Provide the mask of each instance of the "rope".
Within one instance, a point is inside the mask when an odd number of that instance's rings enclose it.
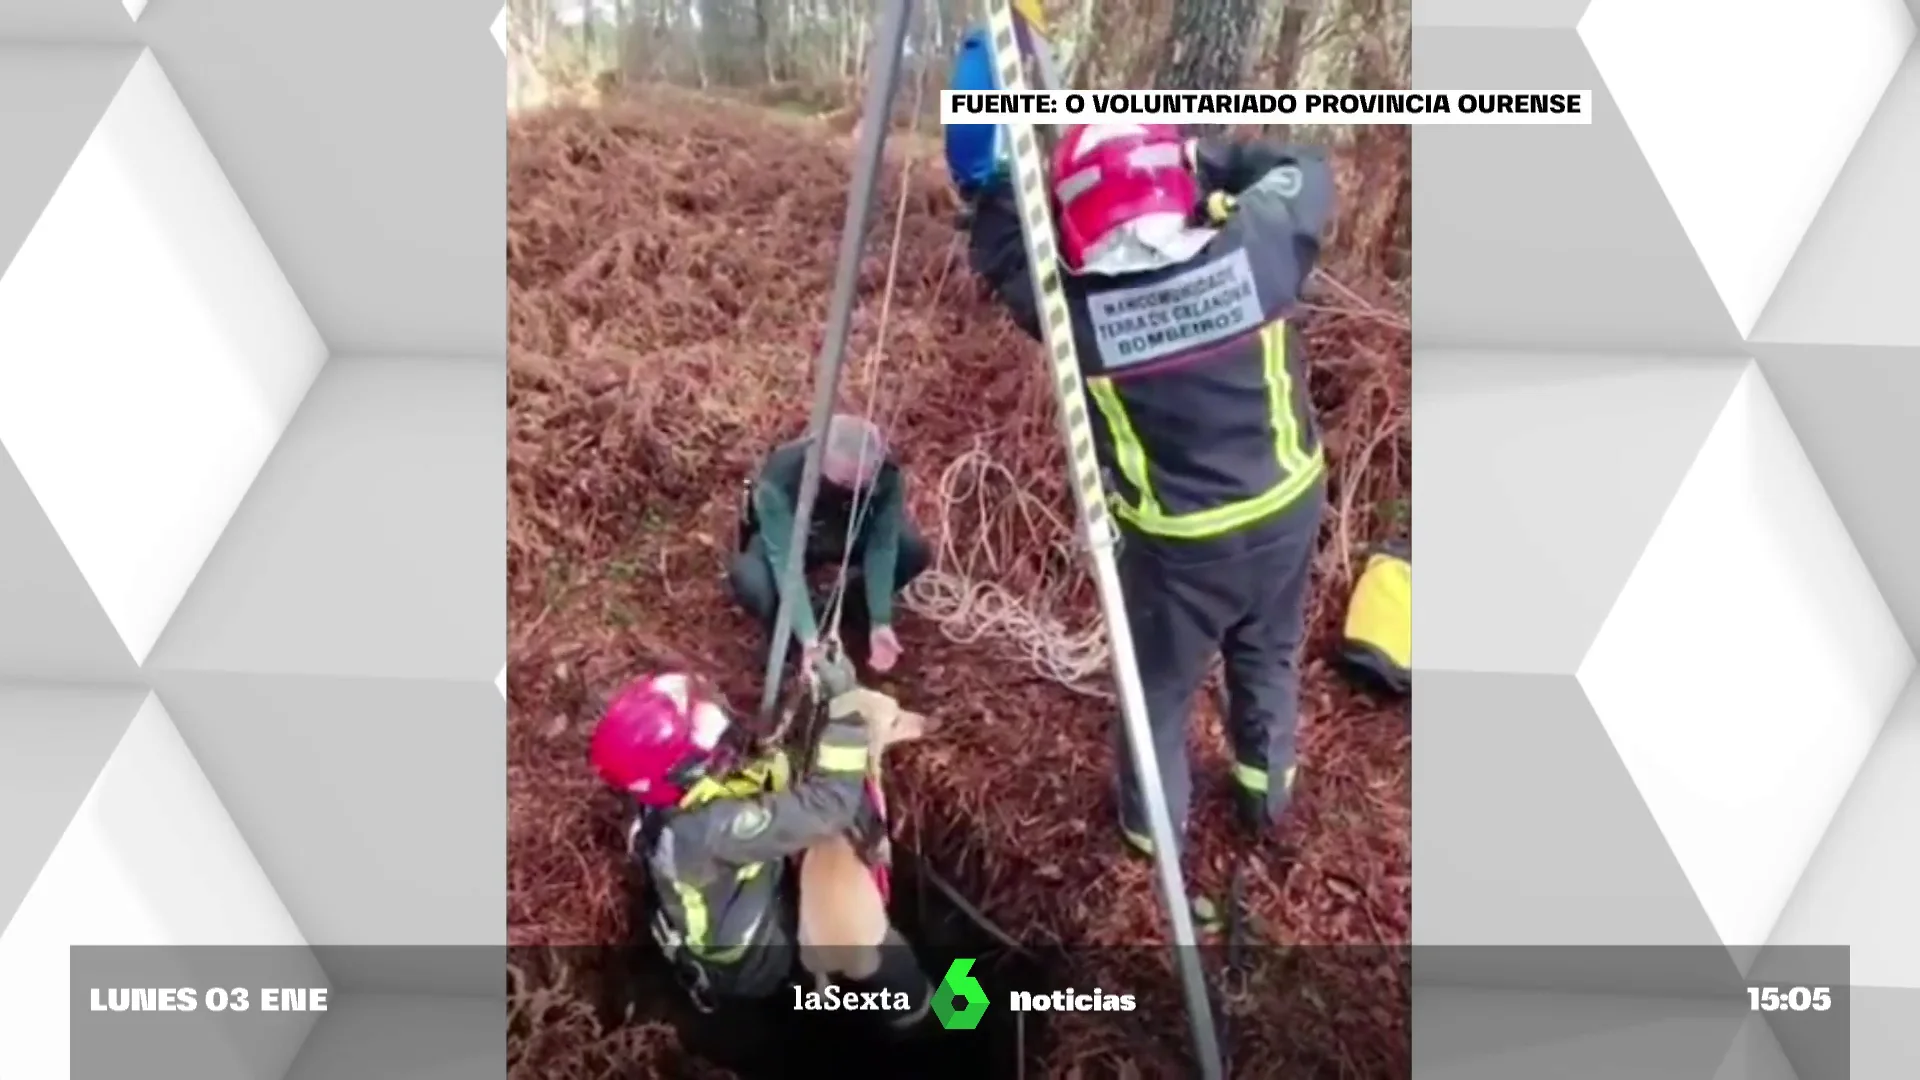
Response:
[[[1005,930],[997,924],[927,863],[925,853],[921,852],[917,870],[924,880],[942,894],[961,914],[1014,955],[1029,958],[1032,954]]]
[[[909,610],[935,623],[947,639],[961,645],[992,638],[1009,643],[1037,673],[1080,695],[1111,702],[1110,653],[1105,626],[1096,619],[1078,629],[1070,628],[1053,612],[1061,597],[1044,592],[1029,599],[997,583],[1004,575],[997,552],[987,536],[989,516],[983,512],[971,552],[963,559],[951,524],[950,509],[972,498],[985,511],[985,493],[991,481],[1003,482],[1027,523],[1045,526],[1033,534],[1071,537],[1076,533],[1041,501],[1021,489],[1013,472],[977,446],[948,464],[940,482],[940,505],[946,509],[931,567],[911,584],[901,599]],[[901,243],[911,194],[909,182],[919,154],[910,149],[903,166],[875,340],[863,362],[868,392],[862,418],[872,425],[899,266]],[[854,547],[873,505],[872,492],[864,485],[855,491],[839,566],[826,604],[823,641],[838,643]],[[928,66],[923,64],[917,74],[913,116],[924,106]],[[895,401],[885,422],[876,426],[888,442],[902,403]],[[864,444],[858,466],[863,475],[869,462]],[[1062,546],[1069,564],[1075,564],[1077,552]]]
[[[1075,631],[1052,613],[1057,598],[1043,594],[1031,602],[996,582],[1003,576],[998,556],[985,535],[976,536],[971,557],[961,558],[949,516],[942,524],[932,566],[915,580],[901,599],[909,610],[935,623],[949,640],[963,645],[991,637],[1011,643],[1037,673],[1080,695],[1112,701],[1108,675],[1110,654],[1104,625],[1096,621]],[[948,464],[940,483],[940,504],[948,510],[971,497],[982,501],[989,480],[1002,480],[1031,524],[1036,517],[1048,530],[1037,535],[1075,535],[1046,505],[1019,488],[1013,472],[977,447]],[[872,424],[899,265],[901,244],[910,196],[909,180],[918,155],[910,150],[903,166],[875,340],[863,362],[868,390],[863,418]],[[823,641],[838,642],[853,550],[873,504],[872,494],[865,486],[855,491],[840,562],[826,605]],[[924,104],[928,69],[924,63],[917,74],[913,115],[918,116]],[[901,404],[896,401],[885,423],[877,426],[888,443]],[[864,474],[867,464],[867,448],[863,444],[858,470]],[[987,532],[987,514],[981,513],[979,533]],[[987,566],[975,566],[983,555]]]
[[[875,341],[864,360],[868,389],[862,418],[871,425],[878,394],[878,373],[885,355],[885,346],[893,296],[896,288],[902,236],[911,194],[910,180],[918,155],[911,147],[902,162],[899,196],[889,248],[889,264],[883,290]],[[861,485],[855,489],[846,534],[843,538],[840,564],[827,603],[825,641],[838,641],[853,550],[872,504],[871,485]],[[928,66],[922,61],[916,82],[913,115],[917,120],[924,105]],[[891,426],[899,411],[897,402],[885,425],[877,425],[884,441],[890,444]],[[856,474],[865,476],[869,447],[863,441]],[[879,119],[882,139],[892,122],[891,112]]]
[[[1021,487],[1015,473],[977,444],[946,466],[939,483],[938,502],[942,509],[932,567],[910,584],[903,598],[910,611],[936,624],[947,639],[957,644],[971,644],[990,637],[1008,643],[1039,674],[1078,694],[1112,701],[1109,646],[1104,624],[1096,618],[1076,629],[1055,614],[1064,601],[1065,582],[1029,592],[1017,592],[998,583],[1005,578],[1000,546],[993,543],[994,522],[1012,515],[1028,535],[1070,538],[1077,534],[1049,505]],[[963,538],[954,520],[956,509],[971,508],[976,524],[972,536]],[[1054,543],[1068,565],[1079,565],[1069,538]]]

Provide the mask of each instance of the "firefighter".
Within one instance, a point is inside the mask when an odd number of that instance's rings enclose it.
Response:
[[[868,631],[868,664],[875,672],[886,673],[897,663],[903,650],[893,626],[895,597],[930,564],[928,549],[907,518],[904,477],[877,426],[862,417],[841,413],[832,418],[826,430],[820,484],[811,519],[805,559],[807,570],[846,562],[848,572],[846,610],[856,626],[863,623]],[[788,548],[809,439],[803,438],[776,447],[753,479],[743,507],[737,550],[728,574],[733,597],[771,634],[777,616],[779,595],[775,583],[785,574]],[[793,606],[793,628],[811,667],[822,646],[810,600],[803,587]],[[853,521],[858,500],[861,520]]]
[[[702,1012],[741,1002],[765,1001],[792,985],[797,961],[798,875],[790,861],[816,842],[860,830],[867,805],[864,783],[868,770],[873,703],[890,701],[878,695],[851,698],[852,710],[838,709],[818,740],[811,775],[796,781],[784,752],[753,753],[743,744],[718,698],[684,674],[663,674],[634,681],[613,700],[592,736],[590,759],[601,778],[633,799],[636,814],[628,829],[628,853],[653,898],[648,928]],[[889,928],[877,972],[847,989],[905,995],[910,1007],[886,1014],[885,1024],[902,1033],[916,1027],[929,1010],[933,987],[899,933]]]
[[[1153,738],[1176,835],[1184,835],[1192,794],[1186,732],[1190,703],[1216,655],[1224,659],[1236,817],[1254,835],[1267,835],[1286,810],[1296,781],[1297,669],[1310,567],[1326,500],[1324,452],[1308,396],[1304,342],[1291,321],[1333,207],[1332,173],[1317,153],[1283,146],[1190,140],[1168,126],[1088,125],[1066,128],[1053,154],[1051,183],[1064,297],[1121,542],[1117,558]],[[1003,140],[973,134],[958,154],[950,140],[949,164],[971,207],[970,263],[1028,335],[1043,336]],[[1120,827],[1129,844],[1150,855],[1151,839],[1122,724],[1118,726]]]

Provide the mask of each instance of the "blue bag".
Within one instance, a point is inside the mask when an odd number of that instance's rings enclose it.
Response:
[[[971,197],[1007,168],[1008,158],[1006,130],[1002,125],[980,124],[955,124],[944,127],[945,151],[951,179],[962,196]],[[962,38],[948,88],[955,91],[991,91],[999,89],[987,29],[975,26]]]

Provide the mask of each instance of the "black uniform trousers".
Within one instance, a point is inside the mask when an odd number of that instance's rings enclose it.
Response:
[[[1240,534],[1202,541],[1168,541],[1124,527],[1117,562],[1163,788],[1176,836],[1183,836],[1194,791],[1187,742],[1192,702],[1216,655],[1224,661],[1227,704],[1226,726],[1241,798],[1263,803],[1266,820],[1278,821],[1288,806],[1294,774],[1300,691],[1298,665],[1312,558],[1326,502],[1324,480],[1286,510]],[[1150,839],[1148,818],[1134,771],[1124,721],[1118,721],[1115,738],[1121,823],[1131,842],[1143,848]]]

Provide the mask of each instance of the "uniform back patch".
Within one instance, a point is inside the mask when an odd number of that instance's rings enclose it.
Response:
[[[729,825],[729,832],[736,839],[750,839],[765,832],[771,824],[771,813],[764,807],[755,803],[747,803],[739,808]]]
[[[1154,284],[1092,293],[1087,299],[1088,314],[1103,370],[1112,372],[1227,340],[1258,328],[1264,320],[1254,272],[1243,248]]]
[[[1305,179],[1303,171],[1296,165],[1287,164],[1279,166],[1271,170],[1253,186],[1254,191],[1264,194],[1271,194],[1283,199],[1291,200],[1299,196],[1305,187]]]

